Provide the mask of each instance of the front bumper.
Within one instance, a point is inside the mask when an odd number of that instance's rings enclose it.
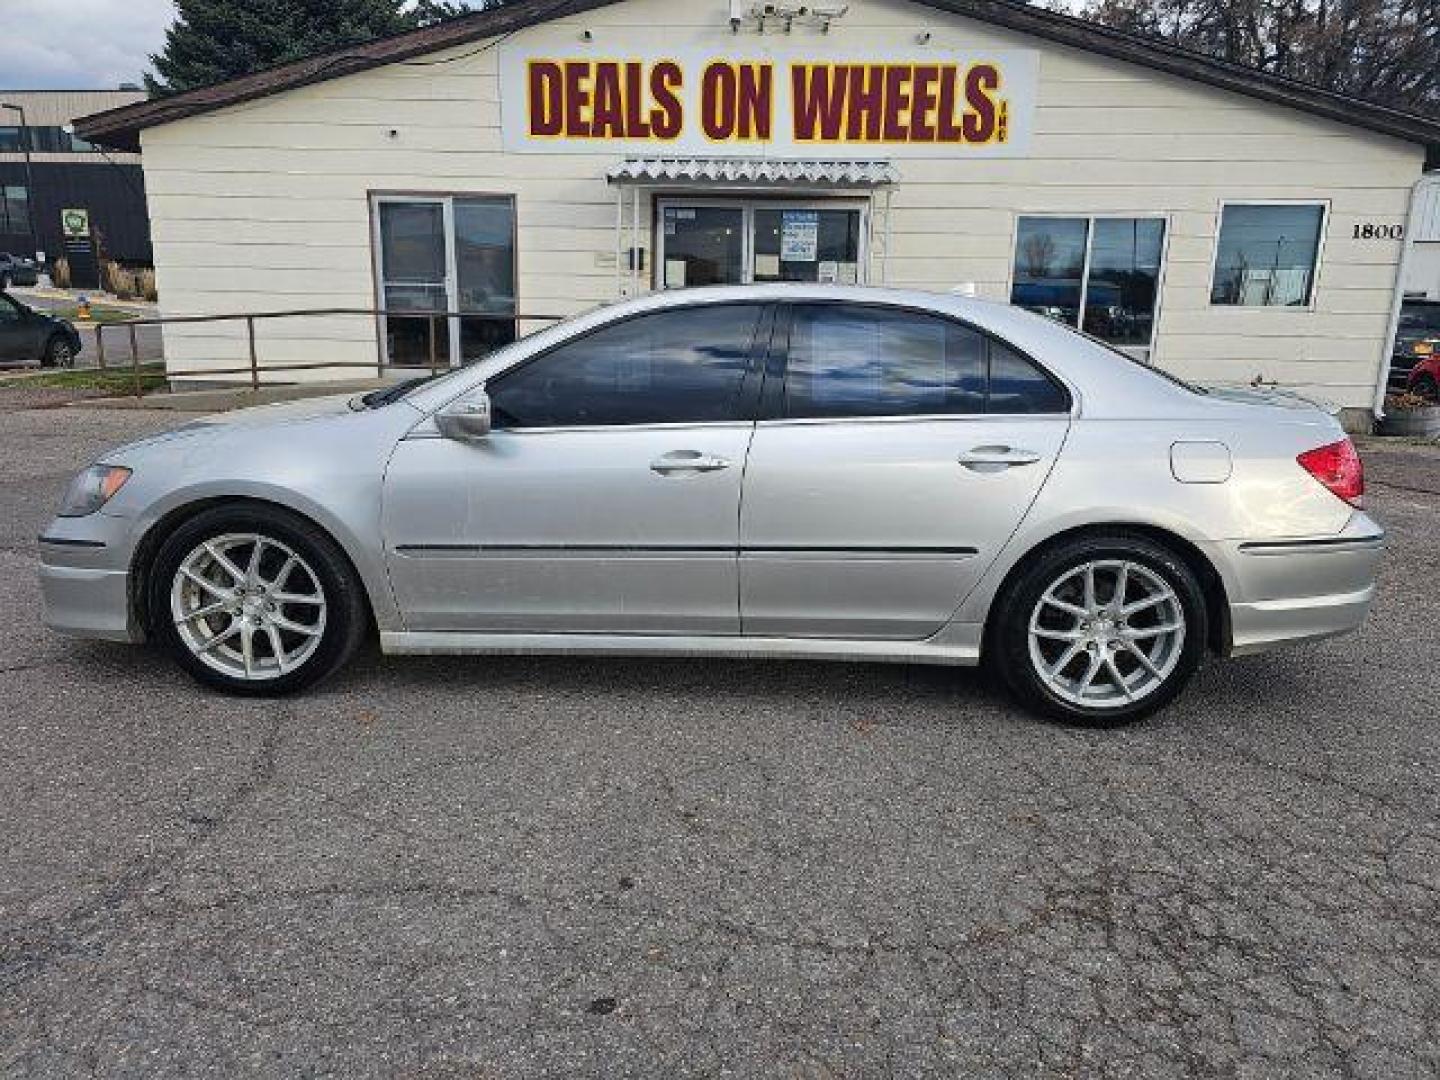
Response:
[[[1230,605],[1230,655],[1244,656],[1263,652],[1288,644],[1346,634],[1360,627],[1374,599],[1376,574],[1384,549],[1384,534],[1379,525],[1366,515],[1358,512],[1338,536],[1324,538],[1230,543],[1227,551],[1238,589]]]
[[[127,642],[143,641],[143,634],[133,617],[129,585],[128,519],[110,517],[102,512],[82,518],[56,518],[39,539],[40,557],[39,575],[45,624],[56,631],[78,637]]]

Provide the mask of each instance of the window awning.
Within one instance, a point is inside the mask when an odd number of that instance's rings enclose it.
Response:
[[[607,170],[608,182],[624,185],[648,185],[672,183],[703,185],[748,184],[777,186],[792,185],[849,189],[871,189],[897,184],[900,178],[898,171],[890,162],[878,160],[770,160],[743,158],[658,157],[654,158],[628,158]]]

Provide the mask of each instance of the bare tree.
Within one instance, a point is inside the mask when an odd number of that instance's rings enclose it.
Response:
[[[1124,31],[1159,37],[1174,44],[1271,73],[1402,109],[1440,116],[1440,0],[1090,0],[1080,13],[1083,17]]]
[[[1055,244],[1053,238],[1047,233],[1033,233],[1026,238],[1022,245],[1022,253],[1026,274],[1033,279],[1041,279],[1049,276],[1051,264],[1055,255]]]

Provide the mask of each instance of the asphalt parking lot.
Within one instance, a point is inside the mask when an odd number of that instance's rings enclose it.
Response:
[[[1047,726],[1018,713],[974,674],[910,667],[690,661],[370,658],[312,696],[276,704],[239,702],[203,692],[150,652],[60,639],[39,626],[35,540],[68,476],[107,446],[186,419],[176,414],[0,407],[0,1075],[46,1077],[78,1075],[757,1076],[1435,1077],[1440,1070],[1440,587],[1440,452],[1383,451],[1370,455],[1373,507],[1392,535],[1380,603],[1359,636],[1206,668],[1176,708],[1135,728],[1096,732]]]

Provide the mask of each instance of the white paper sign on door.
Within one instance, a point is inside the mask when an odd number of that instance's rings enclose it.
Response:
[[[812,262],[818,259],[818,210],[785,210],[782,216],[781,245],[780,257],[782,261],[797,262]]]

